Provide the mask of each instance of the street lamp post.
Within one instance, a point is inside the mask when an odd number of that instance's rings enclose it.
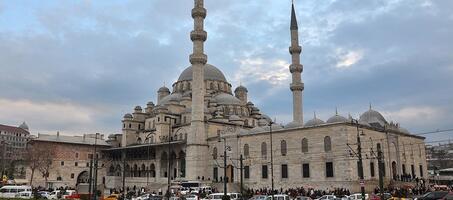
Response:
[[[361,192],[362,200],[365,200],[365,195],[364,180],[363,165],[362,156],[362,152],[360,136],[361,136],[359,128],[359,124],[358,120],[354,120],[352,121],[356,123],[357,133],[357,152],[359,161],[358,162],[358,166],[360,182]],[[363,135],[363,130],[362,133]]]
[[[5,141],[1,141],[0,144],[4,145],[3,146],[3,149],[1,162],[2,166],[1,171],[1,175],[0,180],[2,180],[4,175],[7,173],[5,173],[6,153],[6,149],[7,151],[6,147],[8,143]]]
[[[99,133],[96,133],[95,136],[94,153],[93,157],[94,161],[94,187],[93,185],[94,200],[97,200],[97,180],[98,164],[97,147],[97,140]]]
[[[172,125],[171,121],[173,118],[169,116],[165,116],[164,119],[165,122],[168,118],[169,120],[169,124],[168,141],[168,156],[167,154],[168,160],[167,178],[167,199],[170,199],[171,194],[170,193],[171,174],[170,170],[171,166],[171,152],[170,154],[171,148],[171,137]]]
[[[273,161],[273,144],[272,129],[272,125],[275,123],[271,120],[269,123],[270,133],[269,131],[270,135],[270,149],[271,165],[271,191],[272,189],[271,193],[272,199],[270,200],[273,200],[274,196],[274,178]]]

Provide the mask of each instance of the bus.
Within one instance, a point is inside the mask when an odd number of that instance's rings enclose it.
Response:
[[[0,198],[15,198],[16,194],[18,194],[21,192],[32,192],[32,190],[31,186],[26,186],[22,185],[22,186],[11,185],[7,185],[0,188]]]

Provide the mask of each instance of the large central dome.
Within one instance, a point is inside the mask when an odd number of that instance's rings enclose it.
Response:
[[[206,64],[204,70],[204,79],[207,80],[215,80],[227,82],[225,77],[224,75],[219,69],[212,65],[208,64]],[[178,79],[178,81],[192,81],[193,77],[191,76],[193,75],[192,66],[186,68],[181,74]]]

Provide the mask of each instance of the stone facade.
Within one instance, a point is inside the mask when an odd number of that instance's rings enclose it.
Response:
[[[90,169],[90,161],[95,151],[94,144],[96,141],[96,150],[100,160],[98,166],[98,184],[105,183],[105,178],[107,169],[105,169],[103,158],[101,156],[101,150],[110,147],[100,136],[95,142],[94,135],[75,136],[51,135],[38,134],[40,135],[31,141],[29,148],[36,149],[45,149],[50,152],[51,163],[46,185],[45,178],[42,173],[37,169],[34,173],[32,185],[36,187],[38,186],[52,188],[66,187],[75,188],[80,183],[87,183]],[[27,168],[27,180],[31,181],[31,169]]]
[[[337,113],[325,122],[315,117],[304,124],[302,116],[302,93],[304,86],[301,78],[302,66],[300,62],[300,49],[294,7],[291,16],[291,48],[292,62],[289,71],[294,79],[290,89],[293,93],[293,122],[283,126],[276,124],[249,100],[247,87],[239,86],[232,92],[232,86],[218,68],[210,64],[206,64],[207,58],[203,51],[203,45],[207,35],[203,28],[203,19],[207,16],[201,0],[195,0],[192,16],[194,20],[194,29],[191,33],[191,38],[194,44],[194,51],[190,58],[191,66],[185,69],[173,85],[172,91],[164,86],[157,91],[157,106],[152,102],[147,103],[146,108],[137,105],[132,113],[125,114],[122,121],[122,135],[111,135],[107,142],[115,147],[104,151],[109,159],[105,166],[109,169],[106,183],[107,188],[120,189],[124,186],[129,188],[146,187],[154,191],[166,191],[168,176],[174,185],[186,181],[194,181],[214,185],[225,178],[234,184],[239,184],[239,156],[244,155],[245,186],[251,188],[270,187],[271,174],[270,149],[272,145],[273,169],[276,188],[285,188],[305,186],[320,189],[339,187],[359,191],[357,158],[353,156],[352,150],[357,149],[357,131],[363,132],[361,142],[363,149],[365,180],[368,191],[377,186],[378,170],[376,156],[378,143],[384,154],[386,184],[396,175],[412,173],[418,177],[426,177],[426,162],[424,148],[424,138],[412,135],[395,123],[386,121],[382,115],[371,108],[362,114],[358,120],[343,117]],[[222,155],[226,146],[228,150],[225,175]],[[272,128],[273,142],[270,146],[270,133]]]

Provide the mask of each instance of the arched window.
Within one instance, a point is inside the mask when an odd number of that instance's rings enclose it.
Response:
[[[150,169],[150,177],[156,177],[156,172],[155,165],[153,164],[151,164]]]
[[[261,151],[262,157],[263,159],[267,159],[267,146],[265,142],[264,141],[261,145]]]
[[[243,152],[244,150],[244,155],[245,157],[249,157],[249,145],[247,144],[244,145],[244,149]]]
[[[137,139],[137,144],[141,144],[142,143],[142,139],[140,138]]]
[[[325,152],[330,152],[332,150],[331,145],[331,138],[328,136],[327,135],[324,139],[324,148]]]
[[[308,152],[308,140],[305,138],[302,139],[302,145],[301,143],[302,147],[301,145],[302,149],[303,154],[304,153]]]
[[[282,156],[286,156],[287,152],[287,145],[285,140],[282,140],[281,143],[281,154]]]
[[[213,149],[213,154],[212,152],[213,159],[217,159],[217,149],[215,146]]]

